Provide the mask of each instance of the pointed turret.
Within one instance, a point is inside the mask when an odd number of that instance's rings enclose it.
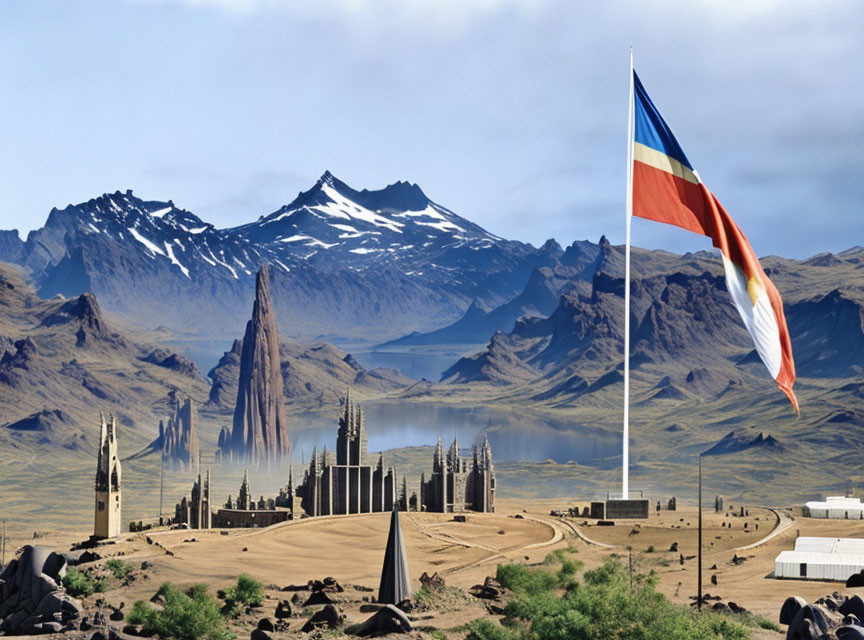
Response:
[[[385,553],[378,598],[379,603],[397,605],[411,598],[411,591],[407,559],[399,518],[398,510],[392,510],[390,528]]]

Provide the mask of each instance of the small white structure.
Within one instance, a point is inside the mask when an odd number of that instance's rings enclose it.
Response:
[[[775,560],[774,578],[785,578],[836,581],[845,581],[852,575],[864,569],[864,539],[807,537],[799,537],[795,543],[795,549],[791,551],[782,551]]]
[[[837,519],[864,519],[864,505],[859,498],[840,496],[828,496],[825,501],[812,501],[805,503],[802,511],[805,517]]]

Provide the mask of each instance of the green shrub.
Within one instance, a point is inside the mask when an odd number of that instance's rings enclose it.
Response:
[[[264,598],[264,591],[263,584],[247,574],[241,574],[238,578],[237,584],[220,592],[220,596],[224,598],[229,607],[233,605],[244,605],[248,607],[260,606]]]
[[[569,566],[565,570],[565,563],[574,561],[564,554],[556,553],[547,558],[546,565],[562,565],[557,571],[552,567],[530,568],[518,565],[498,566],[498,580],[513,591],[513,597],[506,606],[503,626],[484,620],[473,621],[469,626],[469,640],[593,640],[603,638],[623,640],[746,640],[750,634],[748,628],[734,617],[710,611],[696,613],[685,606],[674,604],[655,590],[656,575],[633,575],[632,585],[629,571],[619,560],[609,559],[601,566],[582,574],[580,583],[576,582]]]
[[[653,545],[649,545],[649,546],[646,550],[647,553],[653,553],[655,552],[655,548]]]
[[[488,619],[477,619],[468,624],[469,633],[466,640],[518,640],[519,636],[513,631],[493,622]]]
[[[434,640],[448,640],[446,635],[443,631],[438,629],[435,629],[430,632],[430,637]]]
[[[234,640],[235,635],[225,628],[225,621],[220,612],[219,602],[208,594],[206,585],[194,585],[183,592],[170,583],[163,583],[157,593],[164,603],[161,609],[154,608],[145,601],[137,601],[127,617],[129,623],[142,626],[144,634],[155,635],[164,640]]]
[[[105,563],[105,568],[109,570],[117,580],[124,580],[134,569],[133,565],[118,558],[112,558]]]
[[[66,574],[62,579],[62,584],[69,595],[77,598],[86,597],[95,593],[100,593],[106,591],[106,586],[103,580],[94,579],[90,573],[82,571],[74,567],[69,567]]]

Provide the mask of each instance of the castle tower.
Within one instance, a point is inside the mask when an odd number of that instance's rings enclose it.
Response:
[[[201,527],[207,529],[212,528],[211,488],[211,478],[210,469],[208,468],[206,473],[206,477],[203,492],[201,506],[202,513],[201,520]]]
[[[109,423],[100,412],[100,442],[95,487],[94,539],[105,539],[119,536],[121,532],[121,483],[122,477],[120,461],[117,448],[116,420],[112,414]]]
[[[254,498],[252,497],[248,478],[248,470],[244,469],[244,475],[237,501],[237,510],[250,510],[254,509]]]

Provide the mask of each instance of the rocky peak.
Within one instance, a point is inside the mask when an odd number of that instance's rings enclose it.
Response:
[[[238,460],[246,460],[254,464],[277,462],[289,454],[289,439],[283,401],[283,388],[277,327],[269,290],[269,272],[265,263],[256,274],[256,295],[251,319],[247,324],[241,350],[239,383],[233,421],[230,448],[223,451],[223,456]]]

